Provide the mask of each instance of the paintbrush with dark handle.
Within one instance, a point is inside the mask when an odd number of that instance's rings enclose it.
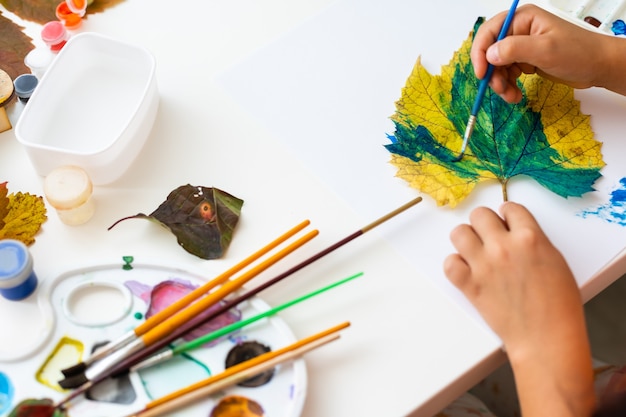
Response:
[[[250,317],[230,324],[191,341],[174,346],[154,355],[131,367],[128,371],[133,372],[150,367],[168,360],[174,357],[205,345],[208,343],[267,317],[273,316],[279,312],[308,299],[362,276],[362,271],[349,277],[341,280],[299,297],[275,307]]]
[[[254,267],[247,271],[237,278],[226,282],[220,287],[173,316],[158,324],[140,337],[133,340],[92,365],[83,373],[66,378],[58,382],[61,387],[66,389],[79,387],[103,376],[108,377],[116,365],[131,355],[164,339],[172,334],[184,324],[221,301],[227,296],[237,290],[261,272],[271,266],[309,241],[318,234],[318,230],[313,230]]]
[[[365,226],[319,252],[271,280],[220,307],[213,315],[214,317],[226,311],[246,299],[300,270],[376,227],[422,201],[422,197],[418,197],[414,199]],[[96,384],[110,376],[125,372],[132,366],[164,347],[177,338],[181,336],[192,328],[189,324],[200,325],[205,318],[200,318],[196,316],[182,326],[187,328],[183,331],[179,330],[144,350],[137,352],[116,365],[112,367],[92,380],[83,379],[85,382],[58,404],[61,406],[75,398],[88,390]]]
[[[310,220],[305,220],[269,243],[257,251],[205,284],[199,287],[159,312],[150,317],[146,321],[120,337],[100,348],[84,361],[70,367],[66,368],[61,371],[65,377],[70,377],[84,373],[87,368],[92,364],[104,358],[115,351],[140,337],[168,318],[182,310],[196,300],[210,292],[211,290],[227,281],[231,277],[275,248],[302,230],[310,224]]]

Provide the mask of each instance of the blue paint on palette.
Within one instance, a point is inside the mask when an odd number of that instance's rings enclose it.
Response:
[[[0,371],[0,414],[8,410],[11,406],[13,402],[14,392],[14,388],[8,376]]]
[[[623,20],[619,19],[615,21],[614,21],[612,25],[612,32],[616,35],[626,35],[626,24]]]
[[[598,217],[610,223],[618,224],[622,226],[626,226],[626,178],[622,178],[618,187],[612,191],[609,202],[594,208],[585,210],[578,214],[584,218],[591,217]]]

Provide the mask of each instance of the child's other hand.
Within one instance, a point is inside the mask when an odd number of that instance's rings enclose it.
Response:
[[[488,208],[477,208],[470,214],[470,224],[462,224],[451,231],[451,241],[458,253],[449,256],[445,262],[445,273],[452,283],[459,288],[479,311],[486,321],[501,338],[509,351],[532,342],[531,336],[541,340],[560,330],[565,322],[582,314],[582,303],[578,287],[570,269],[560,252],[553,246],[529,211],[521,205],[509,202],[501,205],[501,217]]]
[[[490,326],[502,339],[514,372],[523,417],[556,416],[581,417],[590,415],[595,403],[590,347],[588,342],[581,296],[575,279],[563,256],[551,243],[529,211],[521,205],[509,202],[501,206],[499,215],[487,208],[477,208],[470,214],[470,223],[458,226],[451,233],[451,240],[457,252],[445,259],[444,270],[449,280],[464,293]]]

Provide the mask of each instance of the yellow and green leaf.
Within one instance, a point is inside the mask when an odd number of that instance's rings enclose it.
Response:
[[[396,104],[396,112],[391,118],[395,126],[394,134],[388,136],[392,143],[385,146],[391,154],[391,163],[398,168],[397,176],[405,180],[413,187],[433,197],[439,205],[455,206],[471,193],[478,183],[497,180],[502,185],[503,199],[507,200],[506,185],[511,178],[518,175],[529,176],[545,187],[563,197],[578,196],[593,190],[593,184],[601,175],[600,170],[604,165],[601,152],[601,143],[595,140],[588,116],[581,113],[580,104],[574,97],[573,88],[533,75],[522,75],[518,83],[524,94],[521,103],[509,104],[488,89],[477,117],[477,123],[464,158],[457,162],[453,161],[461,147],[463,136],[479,82],[475,77],[469,54],[473,37],[472,32],[447,66],[442,66],[441,75],[431,75],[418,60]],[[483,22],[482,18],[477,21],[474,30]]]

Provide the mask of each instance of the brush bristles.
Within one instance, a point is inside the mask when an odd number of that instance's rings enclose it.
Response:
[[[71,377],[85,372],[87,368],[86,364],[83,362],[81,362],[73,366],[61,370],[62,374],[67,378],[67,377]]]
[[[64,378],[63,380],[58,381],[58,383],[62,388],[67,389],[74,389],[79,387],[88,382],[88,380],[84,373],[79,374]]]

